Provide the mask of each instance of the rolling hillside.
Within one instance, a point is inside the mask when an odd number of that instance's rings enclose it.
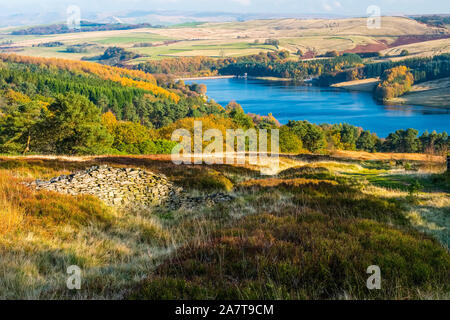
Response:
[[[337,19],[332,20],[322,19],[297,19],[257,20],[241,22],[213,23],[206,23],[198,25],[162,28],[144,28],[140,29],[90,32],[42,36],[13,36],[6,33],[0,36],[5,41],[12,41],[13,44],[3,45],[3,51],[17,51],[25,55],[52,57],[61,57],[78,60],[84,56],[93,57],[101,53],[100,49],[80,54],[66,52],[66,46],[83,43],[90,43],[102,46],[121,46],[144,56],[136,60],[159,59],[169,56],[241,56],[266,51],[277,50],[275,46],[263,44],[266,39],[278,39],[280,43],[278,49],[285,49],[294,53],[298,50],[307,51],[314,51],[320,54],[330,50],[347,51],[374,51],[385,50],[409,43],[408,50],[414,53],[424,51],[423,46],[429,51],[449,52],[449,39],[428,41],[448,37],[449,33],[448,29],[429,26],[411,19],[402,17],[382,17],[380,29],[368,29],[366,18]],[[63,46],[54,48],[37,47],[37,45],[55,41],[63,42]],[[424,45],[418,42],[426,41],[430,42]],[[143,42],[146,46],[134,46]],[[412,41],[410,36],[417,36]]]

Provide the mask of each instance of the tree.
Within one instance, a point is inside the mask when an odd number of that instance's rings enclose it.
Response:
[[[375,92],[377,99],[381,100],[385,100],[396,97],[400,96],[409,91],[414,82],[414,78],[412,74],[406,66],[401,65],[401,66],[396,67],[386,70],[381,77],[381,81],[378,85]]]
[[[436,153],[445,155],[450,148],[450,140],[446,131],[438,134],[435,130],[430,134],[427,130],[420,136],[419,141],[420,139],[421,152],[424,152],[428,154],[434,154]]]
[[[266,45],[270,45],[275,46],[278,50],[280,43],[280,41],[276,39],[266,39],[265,43]]]
[[[326,146],[326,142],[325,135],[324,131],[318,126],[310,123],[306,121],[294,121],[290,120],[287,125],[301,140],[303,142],[303,146],[307,149],[312,152],[318,152],[324,150]]]
[[[341,138],[341,143],[343,144],[343,148],[346,150],[355,150],[356,148],[356,142],[359,136],[359,129],[356,127],[345,123],[343,124],[335,125],[334,127],[338,130],[339,130]]]
[[[21,153],[25,154],[31,151],[32,146],[34,148],[37,143],[37,136],[36,138],[37,131],[36,124],[39,120],[41,107],[37,102],[29,102],[18,107],[17,110],[6,116],[0,119],[0,152],[7,153]]]
[[[367,152],[372,152],[376,151],[377,140],[378,140],[376,136],[369,131],[362,131],[359,137],[356,142],[356,147],[358,150],[369,151]]]
[[[101,123],[100,112],[98,108],[86,98],[77,94],[71,93],[65,96],[61,95],[57,96],[55,102],[49,105],[48,109],[43,116],[43,120],[39,126],[40,137],[41,141],[46,143],[46,151],[51,153],[72,155],[73,154],[100,154],[106,152],[110,149],[112,142],[112,137]]]
[[[114,114],[110,111],[108,111],[101,116],[101,121],[102,123],[109,132],[113,132],[118,122]]]
[[[198,84],[197,91],[198,93],[202,95],[206,95],[207,91],[207,86],[204,84],[200,84],[199,86]]]
[[[282,50],[278,52],[278,54],[279,58],[284,60],[285,59],[289,58],[290,54],[289,51],[285,50]]]
[[[331,50],[333,51],[329,51],[324,54],[325,57],[338,57],[340,55],[338,51],[336,50]]]
[[[282,126],[280,129],[279,134],[279,143],[280,151],[286,153],[300,153],[302,150],[302,146],[303,144],[301,140],[290,128],[286,126]]]
[[[418,131],[410,128],[406,130],[397,130],[396,132],[389,134],[383,144],[383,150],[387,151],[396,152],[404,152],[409,153],[418,152],[420,149],[420,141],[417,137]]]
[[[400,56],[408,56],[409,55],[409,51],[405,49],[403,49],[400,54]]]
[[[234,101],[231,101],[226,107],[226,111],[229,116],[233,121],[239,128],[248,129],[254,127],[254,124],[252,119],[249,115],[245,114],[245,113],[241,105],[240,105]]]

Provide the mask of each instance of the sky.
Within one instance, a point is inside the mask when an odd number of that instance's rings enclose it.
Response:
[[[366,10],[371,5],[379,6],[382,14],[429,14],[433,13],[450,14],[450,0],[0,0],[0,12],[2,16],[20,13],[46,12],[64,10],[70,5],[78,5],[82,11],[99,13],[104,12],[121,12],[139,10],[151,11],[156,10],[174,10],[203,12],[208,11],[219,12],[255,13],[298,14],[329,14],[359,16],[366,16]]]

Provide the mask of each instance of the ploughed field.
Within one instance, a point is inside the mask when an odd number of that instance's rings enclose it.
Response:
[[[281,156],[280,171],[275,176],[261,176],[258,167],[247,165],[174,165],[168,156],[117,157],[4,157],[0,159],[0,298],[31,298],[202,299],[407,299],[450,298],[449,210],[450,206],[450,185],[443,158],[420,155],[370,155],[353,153],[334,156]],[[28,186],[34,180],[50,181],[57,176],[69,177],[75,172],[92,172],[96,168],[105,171],[124,169],[127,174],[145,174],[165,177],[170,184],[183,190],[183,197],[200,200],[185,207],[182,200],[176,204],[129,208],[109,206],[93,195],[60,193]],[[67,290],[66,285],[66,268],[75,264],[82,269],[81,290]],[[383,282],[380,290],[368,290],[366,286],[366,268],[371,265],[379,265]],[[54,180],[65,183],[66,177]]]

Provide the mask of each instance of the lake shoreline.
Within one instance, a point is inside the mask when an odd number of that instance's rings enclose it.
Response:
[[[229,79],[236,78],[238,77],[234,76],[230,75],[232,76],[216,76],[198,77],[193,77],[177,78],[176,81],[181,81],[179,80],[186,81],[190,81],[203,80],[207,80],[224,79]]]
[[[221,76],[219,75],[217,76],[196,77],[177,78],[176,81],[182,80],[183,81],[209,80],[224,79],[231,79],[235,78],[242,79],[261,80],[268,81],[273,81],[278,82],[276,81],[291,82],[295,82],[295,80],[291,78],[266,77],[257,77],[251,76],[243,77],[232,75],[225,75]]]
[[[376,102],[370,92],[364,91],[350,91],[343,88],[312,86],[308,84],[291,85],[291,82],[283,81],[267,81],[249,78],[235,78],[231,79],[208,80],[204,78],[202,83],[207,86],[207,96],[225,107],[230,101],[235,101],[240,104],[247,113],[262,114],[272,113],[275,118],[285,125],[290,120],[305,120],[316,124],[327,123],[332,124],[347,123],[374,132],[380,137],[386,137],[391,133],[401,129],[415,128],[420,132],[436,130],[438,132],[448,131],[448,121],[450,114],[445,108],[405,105],[384,105]]]

